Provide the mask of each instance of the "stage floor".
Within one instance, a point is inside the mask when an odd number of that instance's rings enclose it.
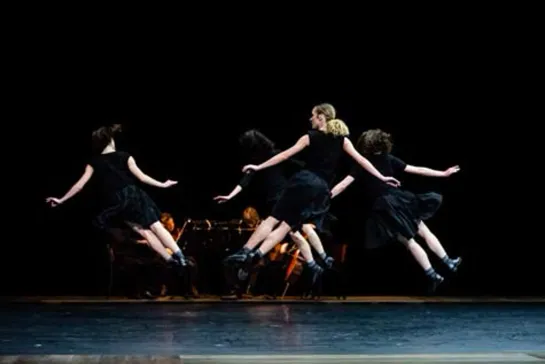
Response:
[[[144,355],[165,356],[165,362],[203,363],[252,362],[342,363],[369,362],[441,362],[447,359],[451,362],[521,362],[540,359],[525,354],[542,355],[545,350],[545,303],[537,299],[509,303],[509,299],[477,302],[433,301],[438,299],[410,298],[357,301],[325,301],[351,304],[317,304],[312,302],[268,301],[278,303],[273,305],[263,302],[223,303],[179,301],[185,304],[173,304],[157,301],[153,304],[119,300],[115,302],[66,298],[48,301],[42,298],[36,301],[55,303],[1,303],[0,309],[0,363],[21,359],[20,355],[69,355],[49,359],[54,361],[107,362],[115,358],[101,357],[90,357],[84,360],[78,355]],[[485,357],[479,353],[492,353]],[[392,302],[373,304],[369,302]],[[329,355],[342,355],[334,358]]]

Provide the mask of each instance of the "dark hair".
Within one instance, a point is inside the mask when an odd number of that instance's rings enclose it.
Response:
[[[248,157],[251,162],[256,163],[260,163],[267,159],[271,157],[275,150],[275,146],[273,142],[263,134],[256,129],[252,129],[245,132],[239,137],[239,142],[242,148],[244,155]]]
[[[94,154],[98,154],[102,152],[106,146],[110,143],[114,136],[122,130],[121,124],[114,124],[110,126],[103,126],[97,129],[92,132],[92,148]]]
[[[373,154],[382,153],[391,153],[393,145],[392,140],[390,134],[385,132],[380,129],[372,129],[366,131],[362,133],[357,142],[356,148],[361,155],[368,156]]]

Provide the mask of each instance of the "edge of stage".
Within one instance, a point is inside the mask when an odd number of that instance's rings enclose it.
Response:
[[[209,304],[218,303],[261,304],[307,304],[311,303],[334,304],[387,304],[396,303],[405,304],[424,303],[467,304],[474,303],[478,304],[521,303],[525,304],[536,303],[541,304],[545,303],[545,297],[457,297],[435,296],[348,296],[343,299],[326,295],[315,299],[304,299],[300,297],[288,296],[282,298],[264,297],[257,297],[236,299],[232,298],[223,298],[216,296],[202,296],[198,298],[186,298],[179,296],[169,296],[150,299],[142,298],[109,297],[105,296],[33,296],[31,297],[0,297],[0,303],[69,304],[75,303],[90,304],[133,303],[165,303],[188,304],[204,303]]]
[[[545,362],[545,352],[543,353],[506,353],[462,354],[414,355],[280,355],[276,356],[244,355],[226,355],[210,356],[206,355],[180,356],[120,356],[98,355],[47,355],[0,356],[0,363],[113,363],[180,363],[189,364],[220,363],[229,364],[252,363],[310,363],[314,364],[329,363],[341,364],[346,363],[431,363],[441,363],[446,362],[451,363],[508,363]]]

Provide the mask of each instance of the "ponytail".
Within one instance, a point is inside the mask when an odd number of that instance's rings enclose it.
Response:
[[[326,132],[327,134],[331,134],[335,136],[347,136],[350,134],[348,126],[341,120],[339,119],[331,119],[333,120],[329,120],[326,124]]]

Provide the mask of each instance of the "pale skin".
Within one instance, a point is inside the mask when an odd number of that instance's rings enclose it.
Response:
[[[264,241],[259,249],[262,255],[266,254],[290,232],[291,228],[286,222],[282,221],[276,229],[273,228],[280,222],[273,217],[269,216],[256,230],[250,239],[248,244],[255,242],[255,247],[259,242]],[[258,171],[278,164],[292,157],[303,150],[310,145],[310,140],[308,134],[300,138],[292,147],[274,156],[265,162],[258,165],[247,165],[243,167],[243,172],[250,170]],[[386,183],[399,186],[399,181],[392,177],[385,177],[365,158],[355,149],[351,141],[345,137],[343,144],[344,151],[366,170],[373,175]],[[327,121],[324,115],[318,113],[314,108],[310,119],[313,129],[325,131],[327,126]]]
[[[304,224],[302,228],[303,232],[308,236],[308,242],[300,232],[290,232],[290,237],[298,247],[305,261],[309,263],[314,261],[311,249],[309,245],[309,242],[319,254],[324,254],[324,249],[319,237],[311,224]],[[219,204],[227,202],[239,194],[242,190],[242,186],[238,185],[231,191],[230,195],[223,195],[214,197],[214,200],[218,202]],[[248,241],[244,246],[249,249],[252,250],[261,242],[255,238],[256,230],[251,236]]]
[[[439,177],[446,178],[460,171],[460,166],[455,166],[451,167],[443,171],[435,170],[430,168],[411,165],[407,165],[403,171],[407,173],[430,177]],[[446,253],[438,238],[431,232],[424,222],[420,222],[418,231],[418,235],[423,238],[430,249],[440,258],[444,257]],[[411,253],[420,266],[425,270],[431,268],[431,264],[426,253],[418,243],[413,239],[408,240],[401,237],[399,239]],[[348,175],[332,189],[332,198],[336,197],[355,181],[354,177]]]
[[[145,239],[154,250],[166,260],[170,259],[170,255],[165,248],[167,248],[174,252],[176,252],[180,250],[170,233],[165,228],[160,221],[156,221],[148,228],[146,228],[131,222],[126,222],[131,228]],[[83,174],[80,178],[68,191],[62,198],[50,197],[46,198],[46,203],[54,207],[64,203],[71,198],[80,192],[90,180],[94,172],[92,166],[87,165]],[[161,188],[168,188],[177,184],[177,181],[168,180],[164,182],[160,182],[145,174],[138,166],[132,156],[128,159],[128,167],[132,174],[140,181],[149,185]],[[102,152],[102,154],[108,154],[116,151],[113,138],[110,143]]]

